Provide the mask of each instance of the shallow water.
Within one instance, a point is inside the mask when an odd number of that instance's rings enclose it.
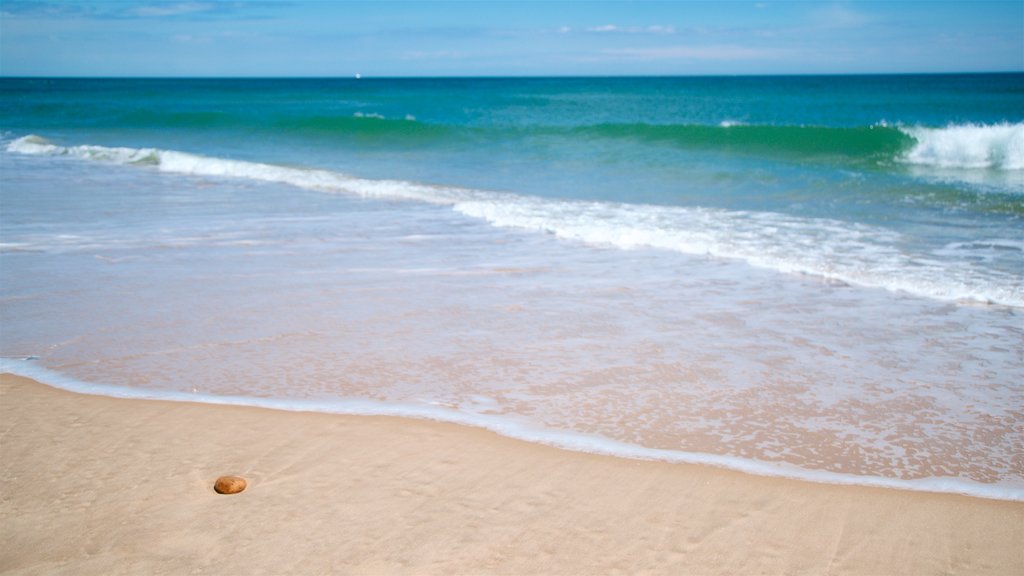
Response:
[[[482,136],[360,135],[360,122],[382,119],[351,115],[328,145],[302,134],[228,145],[239,126],[160,127],[149,117],[132,126],[14,128],[9,94],[1,166],[3,203],[0,254],[0,354],[4,368],[78,390],[340,412],[404,414],[476,424],[522,438],[603,453],[717,464],[759,473],[1024,499],[1024,326],[1020,314],[1024,243],[1013,129],[1006,144],[987,144],[1007,157],[987,168],[937,166],[922,176],[920,164],[896,162],[921,144],[905,143],[885,165],[824,157],[799,143],[782,152],[747,141],[739,151],[689,143],[662,156],[659,137],[617,136],[564,115],[527,135]],[[492,106],[493,117],[483,121],[484,93],[458,130],[497,130],[522,110]],[[563,94],[550,87],[545,102],[590,101],[563,85]],[[537,194],[541,180],[564,169],[552,193]],[[564,125],[599,132],[599,139],[563,133]],[[996,140],[1005,129],[993,123],[983,137]],[[402,106],[381,101],[381,116]],[[928,128],[956,139],[957,129]],[[536,173],[518,174],[516,167],[536,165]],[[160,146],[139,148],[160,136]]]

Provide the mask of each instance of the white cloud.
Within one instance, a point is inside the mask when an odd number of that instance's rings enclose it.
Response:
[[[142,17],[162,17],[210,11],[216,7],[214,4],[205,2],[181,2],[171,4],[163,3],[140,6],[129,11],[132,15]]]
[[[836,3],[816,11],[812,14],[812,23],[819,28],[835,29],[846,28],[859,28],[870,23],[874,20],[870,15],[856,11],[844,5]]]
[[[645,31],[648,33],[657,34],[674,34],[676,30],[673,26],[656,26],[648,26]]]
[[[171,36],[171,40],[177,43],[184,44],[210,44],[214,40],[208,36],[199,36],[187,34],[179,34]]]
[[[401,58],[404,60],[431,60],[458,59],[466,57],[465,53],[459,51],[447,50],[438,50],[436,51],[409,51],[402,54]]]
[[[673,46],[649,48],[633,48],[611,49],[601,51],[604,55],[615,58],[642,61],[665,60],[741,61],[752,60],[766,60],[783,58],[789,55],[788,51],[777,49],[755,48],[736,45],[709,45],[707,46]]]
[[[674,34],[676,31],[674,26],[668,25],[632,26],[620,26],[612,24],[603,25],[587,28],[586,31],[594,33],[611,33],[634,34]]]

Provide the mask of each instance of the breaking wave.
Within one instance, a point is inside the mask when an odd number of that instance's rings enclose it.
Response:
[[[939,261],[899,249],[901,234],[885,228],[823,218],[808,218],[775,213],[689,207],[564,200],[397,180],[372,180],[327,170],[300,168],[211,157],[154,148],[125,148],[85,145],[61,147],[33,134],[8,143],[8,152],[72,157],[128,165],[146,166],[169,173],[236,178],[285,184],[330,193],[347,194],[367,198],[416,201],[449,206],[455,211],[497,226],[536,231],[583,243],[624,249],[657,248],[685,253],[742,260],[754,265],[787,273],[797,273],[944,300],[969,301],[1024,307],[1024,289],[1020,277],[994,270],[979,270],[966,258]]]
[[[900,157],[902,161],[910,164],[949,168],[967,169],[1024,170],[1024,123],[1012,124],[1005,123],[994,125],[963,124],[940,128],[910,127],[900,129],[915,140],[914,145]]]

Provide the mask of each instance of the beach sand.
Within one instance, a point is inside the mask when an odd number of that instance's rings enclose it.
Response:
[[[829,485],[751,476],[707,467],[631,460],[565,451],[506,438],[484,430],[448,424],[389,417],[342,416],[158,401],[123,400],[65,392],[6,374],[0,380],[0,570],[6,574],[638,574],[1024,574],[1024,503],[917,492]],[[242,475],[250,485],[241,495],[218,495],[211,486],[222,474]]]

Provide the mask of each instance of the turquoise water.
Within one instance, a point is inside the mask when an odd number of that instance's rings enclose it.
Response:
[[[688,78],[173,80],[0,79],[2,321],[3,366],[76,389],[346,412],[401,413],[473,423],[537,441],[619,455],[708,462],[755,472],[1019,498],[1024,488],[1024,390],[1024,74],[988,75]]]
[[[555,199],[752,211],[877,226],[901,235],[895,247],[904,257],[885,261],[885,277],[868,277],[849,268],[875,265],[868,259],[837,269],[782,254],[776,266],[949,299],[966,298],[1018,305],[1024,303],[1018,273],[1024,264],[1019,225],[1024,187],[1022,137],[1023,75],[997,75],[839,77],[389,80],[5,80],[0,123],[12,139],[34,133],[61,145],[89,145],[176,150],[207,156],[330,170],[372,179],[397,179]],[[776,248],[761,244],[723,247],[713,242],[685,248],[747,259]],[[949,252],[941,266],[931,266],[937,251]],[[566,223],[549,221],[543,227],[559,232]]]

